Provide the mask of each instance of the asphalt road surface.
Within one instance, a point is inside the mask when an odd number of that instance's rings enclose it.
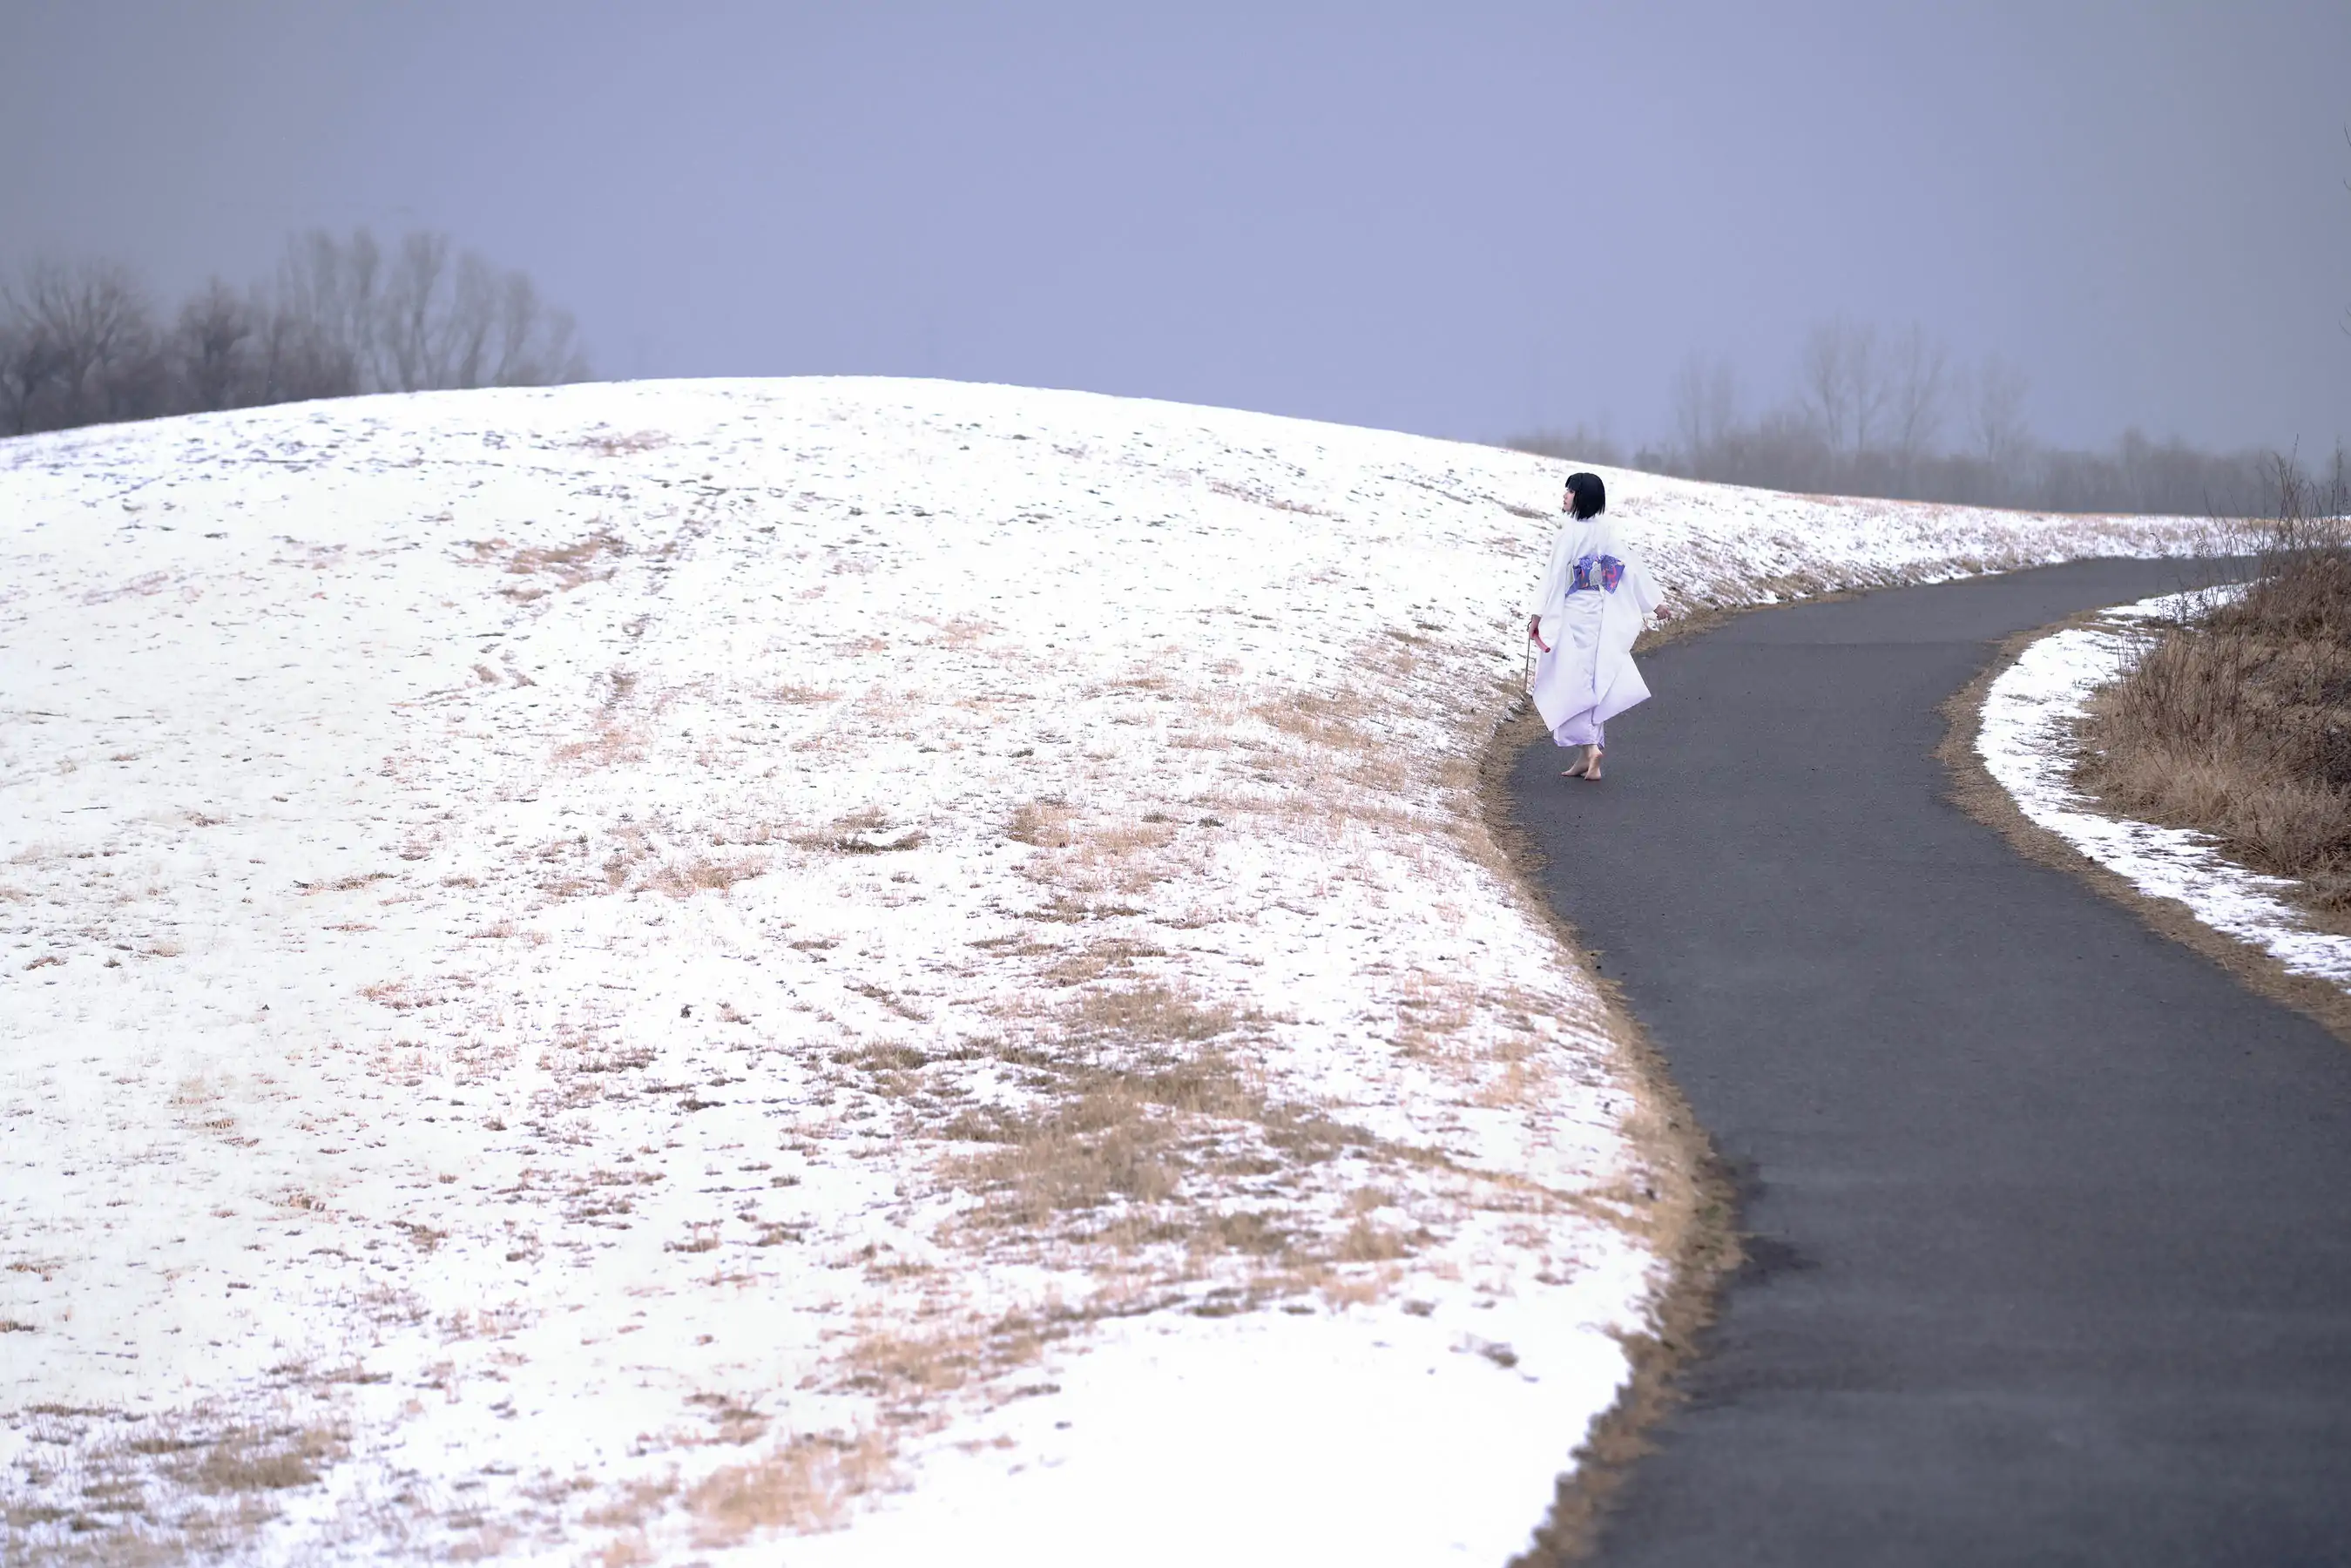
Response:
[[[2180,586],[2175,563],[2095,562],[1760,612],[1643,659],[1656,698],[1614,722],[1602,783],[1558,779],[1566,754],[1541,742],[1519,758],[1511,785],[1520,817],[1546,855],[1545,889],[1619,982],[1723,1155],[1742,1176],[1750,1258],[1684,1381],[1689,1396],[1630,1475],[1596,1553],[1605,1565],[2351,1564],[2351,1048],[2155,933],[2065,873],[2029,862],[1946,800],[1938,705],[1980,672],[2003,635]]]

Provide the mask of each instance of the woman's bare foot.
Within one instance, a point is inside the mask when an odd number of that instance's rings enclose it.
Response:
[[[1561,772],[1563,779],[1572,779],[1583,777],[1590,761],[1589,747],[1586,756]]]
[[[1602,778],[1602,758],[1604,755],[1604,747],[1593,746],[1587,748],[1587,753],[1584,762],[1577,771],[1577,775],[1590,781],[1599,781]]]

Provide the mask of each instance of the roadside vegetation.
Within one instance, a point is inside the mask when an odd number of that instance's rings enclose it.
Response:
[[[129,268],[110,261],[42,262],[0,282],[0,437],[160,416],[377,392],[564,383],[590,379],[570,315],[548,305],[527,273],[503,268],[437,232],[413,231],[388,248],[363,227],[344,237],[319,230],[290,238],[274,276],[241,290],[216,277],[171,308],[161,306]]]
[[[2128,675],[2099,693],[2090,710],[2079,783],[2121,815],[2211,832],[2240,860],[2257,870],[2302,881],[2317,908],[2338,914],[2351,912],[2351,476],[2339,449],[2329,470],[2314,480],[2283,458],[2273,465],[2274,517],[2238,536],[2257,563],[2257,578],[2241,596],[2221,596],[2167,627]]]

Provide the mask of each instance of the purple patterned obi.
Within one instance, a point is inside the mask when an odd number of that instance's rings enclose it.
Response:
[[[1577,560],[1573,565],[1569,592],[1597,591],[1613,593],[1622,581],[1625,570],[1625,563],[1611,555],[1588,555]]]

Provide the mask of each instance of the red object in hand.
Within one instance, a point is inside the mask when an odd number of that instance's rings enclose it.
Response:
[[[1540,616],[1534,616],[1530,619],[1528,635],[1542,652],[1547,653],[1551,651],[1548,644],[1544,643],[1540,634]]]

